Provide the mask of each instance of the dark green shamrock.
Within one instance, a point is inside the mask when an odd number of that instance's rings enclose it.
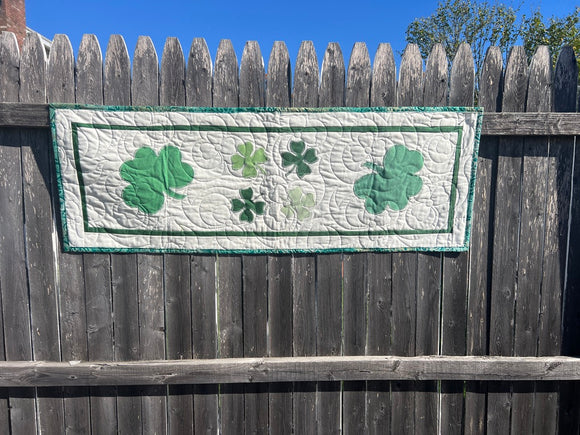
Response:
[[[186,187],[190,183],[194,176],[193,168],[188,164],[181,161],[181,153],[178,148],[168,145],[161,150],[158,157],[154,150],[148,147],[142,147],[137,151],[133,160],[126,161],[121,165],[120,172],[122,178],[130,183],[123,191],[122,198],[130,207],[134,207],[147,214],[154,214],[162,208],[165,198],[164,194],[176,199],[184,199],[184,195],[175,192],[171,189]]]
[[[232,166],[234,170],[242,169],[242,176],[245,178],[257,177],[257,170],[260,170],[264,175],[266,171],[260,166],[268,160],[263,149],[259,148],[252,154],[254,148],[252,142],[246,142],[237,146],[237,150],[239,154],[236,154],[231,157]]]
[[[309,165],[314,163],[319,160],[316,156],[316,152],[314,148],[309,148],[305,150],[305,145],[303,141],[290,141],[290,148],[292,152],[284,152],[281,154],[283,167],[293,166],[291,172],[296,167],[296,172],[299,178],[302,178],[306,175],[310,174],[312,171]]]
[[[232,199],[232,210],[235,212],[243,211],[240,215],[240,220],[250,223],[254,221],[254,213],[257,215],[263,215],[264,212],[265,202],[259,201],[253,201],[252,198],[254,194],[252,188],[247,188],[239,191],[242,199]]]
[[[420,152],[410,150],[403,145],[394,145],[385,155],[383,159],[383,167],[372,162],[368,162],[362,165],[374,171],[358,179],[354,185],[354,193],[359,197],[365,200],[365,207],[368,212],[374,214],[381,214],[389,205],[392,210],[401,210],[406,206],[410,197],[418,194],[422,187],[423,183],[421,178],[415,174],[423,167],[424,160]]]

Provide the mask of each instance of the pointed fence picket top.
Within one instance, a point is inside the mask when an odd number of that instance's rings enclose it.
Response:
[[[318,61],[312,41],[303,41],[300,46],[295,65],[294,82],[292,101],[293,107],[317,107],[318,99],[319,75]]]
[[[370,103],[372,107],[382,106],[391,107],[396,105],[396,67],[393,52],[389,43],[381,43],[378,47],[375,55],[373,64]]]
[[[578,185],[573,177],[573,137],[481,137],[470,252],[461,254],[375,253],[281,255],[71,254],[61,251],[57,201],[48,133],[42,129],[21,128],[0,130],[0,292],[2,337],[0,347],[6,359],[25,361],[30,359],[111,361],[186,358],[341,355],[541,355],[575,354],[578,272],[572,266],[577,256]],[[0,427],[17,434],[40,431],[101,432],[143,431],[163,433],[269,431],[278,433],[391,432],[539,433],[576,432],[579,422],[573,382],[360,381],[353,378],[340,382],[319,378],[314,381],[259,384],[164,385],[7,390],[0,397]],[[75,62],[67,36],[55,36],[48,61],[37,36],[30,36],[20,55],[12,34],[2,33],[0,37],[0,98],[7,101],[124,105],[328,107],[337,106],[452,106],[473,104],[473,59],[468,45],[462,45],[450,68],[441,45],[435,46],[424,64],[415,45],[409,45],[402,58],[397,83],[395,59],[389,44],[379,44],[373,62],[364,43],[355,43],[346,66],[339,44],[328,44],[320,74],[313,43],[303,41],[293,68],[284,42],[274,43],[266,68],[257,42],[247,43],[239,66],[231,41],[220,42],[213,67],[205,40],[194,38],[186,58],[177,38],[168,38],[159,58],[149,37],[140,37],[131,60],[122,36],[111,36],[104,58],[95,36],[84,36]],[[540,48],[529,65],[521,47],[512,51],[504,77],[500,49],[490,48],[480,71],[477,101],[489,113],[499,110],[521,112],[576,111],[577,66],[572,50],[564,49],[553,72],[546,48]]]
[[[194,38],[191,45],[188,57],[186,76],[186,95],[187,105],[192,106],[207,107],[211,106],[212,76],[212,62],[206,42],[203,38]]]

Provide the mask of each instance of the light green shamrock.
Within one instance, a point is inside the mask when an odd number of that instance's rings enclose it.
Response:
[[[284,215],[288,218],[295,216],[300,222],[312,216],[311,215],[311,210],[315,204],[314,195],[311,193],[304,194],[300,187],[296,187],[288,192],[288,197],[289,201],[281,210]]]
[[[239,154],[236,154],[231,157],[232,166],[234,170],[238,170],[242,169],[242,176],[245,178],[252,178],[258,176],[258,169],[264,174],[267,172],[260,166],[268,160],[263,149],[259,147],[254,153],[254,145],[249,141],[242,144],[238,145],[237,150]]]

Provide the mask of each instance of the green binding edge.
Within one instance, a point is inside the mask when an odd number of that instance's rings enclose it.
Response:
[[[464,252],[469,250],[469,246],[472,224],[472,215],[481,129],[484,110],[480,107],[458,107],[454,106],[442,107],[342,107],[314,108],[260,107],[229,107],[225,108],[203,107],[157,106],[110,106],[78,104],[50,103],[49,112],[55,160],[56,176],[61,213],[63,240],[63,250],[67,252],[88,253],[172,253],[195,254],[285,254],[380,252],[388,253],[393,252]],[[468,192],[467,219],[463,246],[451,247],[352,248],[310,249],[264,249],[260,250],[242,249],[233,250],[217,249],[182,249],[160,248],[115,248],[93,247],[76,247],[70,245],[68,236],[67,217],[56,133],[55,109],[108,111],[153,112],[221,113],[243,113],[308,112],[380,112],[384,113],[395,112],[471,112],[477,114],[472,161],[471,177]]]

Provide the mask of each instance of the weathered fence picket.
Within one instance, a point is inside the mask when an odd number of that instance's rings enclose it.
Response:
[[[291,276],[293,314],[292,318],[293,356],[316,356],[317,348],[316,300],[317,296],[316,285],[316,257],[312,255],[295,255],[292,259],[292,278]],[[301,45],[296,61],[294,77],[294,84],[291,103],[293,107],[318,107],[318,88],[319,68],[315,49],[311,41],[304,41]],[[295,433],[311,434],[316,432],[317,411],[316,400],[316,382],[298,383],[293,385],[292,407],[293,411],[293,426]]]
[[[392,336],[393,332],[392,315],[392,254],[378,253],[369,253],[367,268],[368,272],[367,351],[368,355],[377,355],[392,354]],[[375,55],[371,80],[370,106],[396,106],[396,67],[392,50],[389,44],[380,44]],[[391,428],[391,409],[390,382],[367,382],[367,431],[372,434],[381,434],[385,432],[385,428]]]
[[[441,267],[442,257],[440,253],[420,253],[417,259],[417,323],[415,355],[434,355],[439,353],[439,327],[441,284]],[[443,46],[438,43],[431,52],[426,62],[424,81],[423,106],[446,106],[448,99],[448,61]],[[438,384],[434,381],[417,384],[417,390],[422,393],[415,396],[415,432],[420,433],[433,433],[437,431],[438,419]]]
[[[329,355],[336,356],[342,354],[342,309],[343,297],[342,293],[343,275],[342,254],[330,254],[316,257],[316,286],[317,298],[316,302],[317,336],[317,355]],[[318,101],[318,107],[340,107],[344,105],[345,82],[345,67],[341,49],[337,43],[329,43],[322,62],[322,67]],[[341,386],[339,382],[319,382],[317,386],[317,429],[319,433],[326,431],[335,433],[341,429],[341,411],[342,405]]]
[[[4,353],[6,360],[32,360],[32,351],[26,256],[25,252],[22,171],[20,131],[8,129],[1,132],[2,145],[0,149],[1,164],[0,169],[0,211],[0,260],[1,282],[0,289],[2,293],[4,342]],[[14,34],[3,32],[0,36],[1,74],[0,79],[2,96],[6,101],[19,102],[19,77],[20,55]],[[33,433],[37,430],[34,389],[9,389],[8,399],[2,403],[9,411],[9,424],[17,434]]]
[[[417,260],[419,253],[393,253],[392,258],[392,323],[391,350],[393,354],[409,356],[415,354],[416,340],[416,308],[417,296],[416,292]],[[422,59],[417,45],[409,43],[402,57],[397,90],[397,106],[421,106],[423,99],[423,72]],[[414,413],[415,409],[415,389],[412,382],[391,382],[391,404],[392,412],[391,430],[401,431],[405,434],[414,433],[415,429]]]
[[[578,355],[578,255],[580,211],[579,159],[573,136],[487,136],[481,137],[470,252],[456,254],[422,253],[367,253],[267,255],[73,254],[62,252],[59,209],[48,129],[27,127],[0,128],[0,326],[0,358],[10,361],[133,361],[259,357],[359,356],[472,355],[539,356]],[[538,381],[531,375],[523,381],[480,381],[464,377],[391,377],[374,380],[369,377],[325,377],[322,370],[316,379],[281,377],[284,382],[232,384],[218,374],[212,384],[85,386],[32,383],[33,387],[0,388],[0,432],[19,433],[339,433],[576,433],[579,427],[577,381]],[[463,43],[450,67],[442,46],[436,45],[424,65],[416,45],[409,45],[403,54],[398,81],[393,53],[388,43],[379,45],[372,61],[365,43],[354,44],[346,69],[341,47],[334,42],[327,46],[320,72],[313,43],[303,41],[293,70],[285,43],[278,41],[273,45],[266,68],[257,42],[247,43],[239,64],[230,40],[219,43],[214,68],[204,39],[194,38],[186,57],[177,38],[168,38],[159,58],[149,37],[140,37],[131,61],[122,36],[111,36],[104,59],[97,38],[86,34],[75,58],[67,36],[56,35],[47,58],[38,35],[29,35],[20,54],[13,34],[1,33],[0,38],[0,102],[40,103],[53,102],[146,106],[283,107],[472,106],[475,77],[471,48]],[[487,112],[576,112],[578,70],[572,49],[563,49],[552,72],[548,50],[541,46],[529,64],[522,47],[511,50],[504,75],[500,50],[490,47],[480,72],[477,102]],[[308,358],[299,364],[325,364]],[[517,128],[529,129],[529,119]]]
[[[268,356],[293,356],[292,342],[293,312],[284,308],[292,305],[293,294],[292,281],[292,256],[284,255],[269,256],[267,265],[268,275],[267,279],[268,293],[267,299],[268,307]],[[291,107],[291,87],[292,81],[290,60],[287,48],[283,41],[275,41],[268,62],[268,77],[266,91],[266,105],[270,107]],[[268,424],[270,433],[288,434],[292,433],[292,385],[288,383],[270,384],[269,393],[269,417]]]
[[[498,139],[494,137],[481,137],[477,171],[476,195],[479,202],[474,202],[473,221],[469,257],[469,279],[466,332],[467,350],[468,355],[486,355],[488,351],[488,312],[491,284],[491,272],[492,238],[493,208],[495,196],[495,183],[498,153]],[[500,110],[499,99],[503,67],[501,52],[498,47],[490,47],[485,56],[479,79],[479,105],[488,113]],[[466,383],[465,408],[465,421],[464,425],[466,434],[484,433],[486,426],[486,384],[475,381]]]
[[[447,253],[443,255],[441,304],[441,338],[440,353],[446,355],[465,355],[467,350],[466,335],[468,279],[468,252],[460,253]],[[450,75],[449,106],[473,106],[475,72],[472,52],[468,44],[462,43],[454,59]],[[464,384],[460,382],[441,382],[441,428],[449,434],[456,433],[461,434],[463,426],[463,400]]]
[[[550,143],[551,168],[556,169],[549,182],[556,183],[555,190],[550,192],[551,197],[548,202],[555,214],[546,222],[552,236],[545,240],[545,286],[555,290],[548,293],[548,325],[542,329],[541,353],[569,355],[580,356],[580,338],[578,334],[580,330],[580,299],[579,268],[574,266],[580,264],[580,239],[578,230],[574,226],[580,222],[580,195],[573,193],[580,191],[580,154],[576,138],[556,138]],[[564,47],[558,57],[554,75],[554,112],[571,112],[578,111],[577,100],[577,78],[579,73],[574,52],[570,47]],[[546,411],[552,410],[551,416],[558,415],[558,429],[563,432],[575,432],[580,424],[580,404],[577,383],[560,384],[560,398],[559,409],[550,403]],[[557,401],[555,395],[549,395],[546,399],[552,402]],[[549,329],[561,320],[560,328]],[[572,192],[569,191],[572,180]],[[571,207],[565,207],[572,201]],[[576,151],[571,152],[572,145]]]

